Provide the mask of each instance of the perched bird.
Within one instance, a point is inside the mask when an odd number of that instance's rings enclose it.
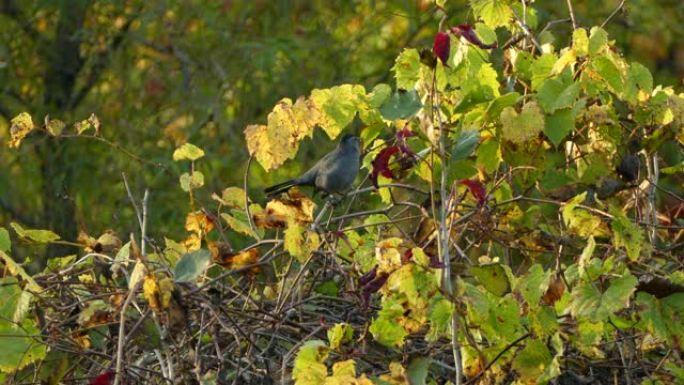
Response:
[[[361,149],[359,137],[345,133],[336,149],[327,154],[322,158],[311,168],[301,176],[267,188],[263,191],[269,196],[275,195],[285,191],[294,186],[314,186],[316,192],[321,190],[331,194],[342,194],[350,189],[358,173],[360,166]]]

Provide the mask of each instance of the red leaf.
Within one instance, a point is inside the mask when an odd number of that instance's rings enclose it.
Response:
[[[407,249],[404,253],[402,257],[402,264],[406,264],[410,263],[413,257],[413,254],[411,249]]]
[[[447,267],[439,260],[437,256],[433,255],[432,254],[429,258],[430,264],[429,262],[429,267],[439,269]]]
[[[378,265],[375,265],[370,271],[361,276],[358,280],[360,285],[364,286],[374,279],[376,277]]]
[[[398,146],[393,146],[382,149],[372,162],[373,168],[371,174],[371,180],[373,184],[377,189],[378,185],[377,180],[378,175],[382,175],[388,178],[395,179],[393,174],[389,167],[389,163],[391,156],[399,152],[401,148]]]
[[[112,370],[108,370],[89,380],[89,385],[111,385],[113,382],[115,376],[115,372]]]
[[[409,155],[413,156],[414,154],[408,146],[406,142],[406,138],[412,137],[416,135],[415,133],[405,128],[396,132],[396,136],[397,144],[403,153]]]
[[[443,32],[438,32],[435,36],[433,47],[433,52],[442,62],[447,67],[447,61],[449,57],[450,47],[450,38],[448,34]]]
[[[381,273],[363,287],[362,294],[363,302],[367,305],[369,301],[371,294],[376,292],[384,285],[390,275],[385,272],[381,272]]]
[[[475,180],[461,180],[459,183],[466,186],[473,195],[477,200],[480,206],[482,206],[486,202],[487,194],[485,189],[483,185],[479,182]]]
[[[487,44],[483,43],[480,39],[476,34],[471,25],[465,24],[461,24],[450,29],[450,30],[454,35],[463,37],[472,44],[484,49],[493,49],[497,47],[497,43]]]

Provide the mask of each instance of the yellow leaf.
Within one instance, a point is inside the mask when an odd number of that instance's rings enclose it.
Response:
[[[156,280],[155,275],[149,274],[144,277],[143,288],[143,295],[145,299],[148,303],[150,307],[153,311],[158,312],[161,310],[161,305],[159,295],[159,287]]]
[[[131,274],[128,285],[129,289],[130,290],[131,290],[136,287],[136,286],[140,280],[144,277],[146,273],[146,269],[142,261],[137,261],[137,262]]]
[[[317,233],[306,229],[298,223],[293,221],[288,224],[288,228],[286,229],[284,238],[285,248],[291,255],[295,257],[301,262],[305,262],[313,251],[315,251],[320,246],[320,239]]]
[[[196,233],[200,237],[204,237],[208,233],[214,228],[214,221],[207,214],[202,211],[196,211],[187,214],[185,226],[186,230]]]
[[[245,192],[243,189],[236,187],[228,187],[222,191],[221,197],[215,196],[211,197],[220,202],[223,205],[233,208],[244,209],[246,196]]]
[[[278,102],[267,118],[267,125],[251,125],[246,127],[244,131],[249,153],[254,156],[266,171],[276,168],[296,155],[300,141],[304,138],[312,135],[313,129],[317,122],[317,113],[314,104],[302,99],[298,100],[294,107],[291,99],[285,98]]]
[[[356,378],[355,371],[356,373],[355,361],[352,359],[343,361],[337,362],[333,364],[333,372],[332,376],[327,377],[323,385],[349,385],[357,383]]]
[[[390,238],[379,242],[376,245],[375,253],[378,264],[378,273],[383,272],[390,274],[402,266],[402,261],[401,254],[397,248],[402,242],[402,238]]]
[[[173,154],[173,160],[176,161],[183,160],[187,160],[194,161],[201,158],[205,155],[204,151],[200,148],[190,143],[186,143],[176,149]]]
[[[313,222],[313,215],[315,204],[312,200],[302,195],[289,199],[274,199],[268,202],[265,209],[260,213],[254,214],[254,222],[258,227],[267,228],[281,228],[286,226],[289,222],[294,221],[298,223],[309,223]]]
[[[88,119],[80,121],[74,124],[74,128],[79,136],[80,135],[87,130],[93,128],[95,131],[95,135],[99,135],[100,124],[99,120],[93,112]]]
[[[201,245],[201,239],[197,234],[193,233],[185,240],[182,243],[186,250],[189,252],[195,251],[200,249]]]
[[[405,368],[402,367],[400,363],[396,362],[392,362],[389,367],[390,371],[390,374],[385,374],[380,376],[380,379],[388,382],[395,385],[410,385],[408,378]]]
[[[26,112],[22,112],[11,120],[10,132],[11,138],[9,142],[9,148],[18,148],[22,140],[34,129],[34,125],[31,116]]]
[[[317,110],[321,112],[320,125],[330,138],[335,139],[339,134],[353,119],[359,109],[359,105],[363,102],[362,97],[365,97],[365,91],[364,87],[360,85],[345,84],[327,89],[314,89],[311,94],[311,99]]]
[[[59,136],[62,132],[66,125],[63,121],[56,119],[49,119],[49,116],[45,116],[45,127],[49,134],[53,136]]]

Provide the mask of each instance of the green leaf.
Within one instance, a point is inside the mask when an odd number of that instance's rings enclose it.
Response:
[[[520,292],[522,296],[530,307],[530,308],[534,309],[539,307],[539,303],[542,296],[546,291],[549,285],[551,274],[551,270],[544,271],[543,267],[539,264],[534,264],[525,275],[516,280],[516,290]]]
[[[564,109],[558,110],[552,114],[546,116],[544,128],[544,133],[556,147],[565,139],[565,137],[573,131],[575,127],[575,118],[574,111],[568,107]]]
[[[628,272],[626,274],[610,281],[610,285],[606,291],[602,293],[589,282],[582,282],[574,288],[571,294],[571,299],[570,310],[573,316],[594,321],[603,321],[608,319],[610,315],[626,307],[629,303],[629,299],[636,288],[637,279]]]
[[[642,250],[645,245],[645,237],[640,227],[634,223],[625,215],[624,211],[617,207],[611,207],[610,213],[614,216],[611,226],[613,231],[613,243],[616,248],[624,248],[630,261],[634,261],[638,260]]]
[[[636,306],[639,311],[641,327],[646,329],[655,336],[667,342],[672,345],[684,339],[684,323],[680,321],[684,319],[684,293],[676,293],[661,299],[659,299],[650,294],[639,292],[636,297]]]
[[[580,320],[577,324],[577,332],[570,338],[573,345],[579,349],[579,351],[589,357],[602,358],[605,356],[604,352],[600,350],[600,345],[604,335],[606,332],[606,327],[604,322],[598,322],[592,319]]]
[[[605,81],[614,93],[619,94],[623,92],[623,80],[620,71],[613,61],[609,57],[603,56],[599,56],[595,58],[594,57],[592,65],[595,70]]]
[[[432,359],[428,357],[415,357],[410,362],[407,369],[409,380],[410,385],[425,385],[428,374],[428,370],[431,363]]]
[[[50,119],[46,116],[46,122],[45,127],[49,134],[53,136],[59,136],[62,132],[66,125],[63,121],[56,119]]]
[[[587,192],[585,191],[564,204],[562,211],[563,220],[566,226],[573,232],[582,237],[587,238],[591,236],[601,236],[606,235],[602,225],[601,219],[582,209],[575,208],[582,203],[586,198]]]
[[[526,383],[535,383],[535,379],[542,375],[544,372],[546,367],[551,364],[552,358],[548,348],[544,342],[537,339],[527,341],[524,348],[518,353],[513,361],[513,368],[519,375],[521,380]]]
[[[331,349],[336,350],[343,344],[351,341],[353,336],[353,330],[351,326],[347,323],[337,323],[327,331],[328,342]]]
[[[23,267],[14,261],[10,256],[6,254],[2,251],[0,251],[0,262],[4,263],[4,268],[13,276],[17,276],[26,283],[25,288],[32,292],[39,292],[43,290],[31,276],[25,271]]]
[[[389,99],[392,94],[392,90],[390,86],[386,84],[383,83],[375,85],[373,89],[369,95],[368,93],[369,106],[376,109],[383,105]]]
[[[594,55],[601,53],[608,43],[608,36],[607,32],[603,29],[595,26],[591,28],[588,46],[589,54],[593,56]]]
[[[476,266],[472,266],[470,269],[471,272],[486,289],[493,294],[500,297],[511,291],[511,286],[507,275],[501,264],[495,263],[496,264],[491,264]]]
[[[359,105],[363,103],[362,99],[365,99],[365,89],[360,85],[344,84],[327,89],[314,89],[311,93],[310,99],[316,107],[321,113],[321,118],[320,125],[330,138],[336,138],[343,129],[352,121],[359,109]]]
[[[321,284],[320,284],[315,287],[315,292],[324,295],[331,297],[339,297],[339,289],[340,289],[338,285],[333,279],[323,281]]]
[[[183,190],[184,191],[188,192],[194,189],[201,188],[204,184],[204,176],[201,172],[197,171],[193,171],[192,174],[185,173],[180,176],[180,185]]]
[[[666,174],[673,174],[677,173],[684,172],[684,161],[682,161],[682,162],[673,166],[668,167],[660,169],[660,172]]]
[[[249,224],[247,216],[243,211],[234,209],[235,210],[231,210],[231,214],[225,213],[221,213],[221,217],[228,225],[231,229],[235,231],[251,237],[257,239],[257,235],[254,231]]]
[[[419,96],[415,88],[407,91],[400,91],[395,93],[380,107],[380,111],[383,117],[388,120],[406,119],[414,115],[423,107]]]
[[[465,130],[461,132],[456,140],[456,143],[452,152],[451,160],[455,161],[463,159],[468,158],[478,146],[480,139],[480,135],[479,131],[475,130]]]
[[[0,251],[6,252],[6,253],[10,251],[11,247],[11,242],[10,238],[9,233],[4,227],[0,227]]]
[[[15,323],[19,323],[23,321],[28,311],[32,297],[32,294],[21,289],[20,282],[16,277],[4,277],[0,279],[0,320],[7,320]]]
[[[433,296],[430,302],[428,309],[428,319],[431,327],[425,337],[427,341],[432,342],[436,341],[441,337],[449,337],[451,328],[451,320],[454,309],[454,304],[440,294]]]
[[[296,385],[319,385],[324,383],[327,376],[327,368],[323,362],[327,357],[330,349],[326,345],[324,341],[320,340],[311,340],[305,342],[300,348],[295,359],[292,375]]]
[[[184,254],[178,262],[175,268],[174,274],[176,282],[190,282],[195,280],[199,275],[203,273],[211,261],[211,254],[208,250],[202,249]]]
[[[493,172],[498,169],[499,166],[503,159],[500,144],[498,140],[491,139],[480,144],[480,145],[477,151],[477,158],[476,163],[478,167],[482,167],[485,171],[489,173]]]
[[[25,229],[22,226],[15,222],[12,222],[10,225],[21,239],[43,244],[52,242],[60,239],[60,236],[51,231],[47,230]]]
[[[222,191],[221,198],[221,203],[231,208],[240,209],[245,209],[246,197],[245,191],[241,188],[237,187],[228,187]]]
[[[511,92],[504,95],[498,97],[490,102],[485,113],[486,120],[490,121],[494,121],[498,119],[502,111],[507,107],[515,105],[521,98],[520,94],[516,92]]]
[[[173,161],[187,160],[194,161],[201,158],[205,155],[204,151],[200,148],[190,143],[186,143],[176,149],[173,154]]]
[[[420,76],[420,69],[421,65],[420,60],[420,55],[416,49],[410,48],[412,49],[404,49],[397,58],[392,69],[395,73],[396,83],[398,89],[410,90],[414,88]]]
[[[550,76],[554,66],[558,59],[556,55],[552,53],[545,53],[539,57],[534,60],[530,66],[531,80],[533,90],[538,90],[539,86]]]
[[[0,372],[13,372],[23,368],[32,363],[42,359],[46,356],[47,352],[46,344],[40,338],[41,332],[36,325],[34,321],[26,319],[20,326],[11,323],[5,320],[0,320],[0,336],[2,336],[2,349],[0,349]]]
[[[544,116],[536,102],[529,102],[524,105],[519,115],[513,107],[506,107],[501,113],[501,118],[503,137],[515,143],[523,143],[537,136],[541,132],[544,127]]]
[[[485,25],[489,27],[494,28],[502,26],[506,26],[510,24],[514,16],[509,1],[505,0],[470,0],[470,2],[474,15],[482,19]]]
[[[559,79],[555,78],[553,79],[549,79],[543,82],[537,94],[537,99],[546,113],[551,114],[559,109],[573,107],[579,95],[580,89],[580,84],[573,82],[565,83]]]
[[[377,342],[388,347],[401,347],[404,343],[404,339],[409,333],[405,330],[403,326],[396,322],[396,319],[402,317],[405,311],[404,307],[390,297],[383,298],[382,309],[378,312],[378,316],[370,325],[369,330]]]
[[[653,89],[653,79],[652,75],[648,69],[639,63],[635,62],[630,65],[627,75],[627,78],[625,84],[625,99],[634,104],[638,103],[638,91],[641,90],[647,94],[650,95]]]
[[[589,39],[587,35],[587,31],[583,28],[578,28],[573,31],[573,45],[572,47],[576,54],[576,55],[581,57],[588,55],[589,51]]]

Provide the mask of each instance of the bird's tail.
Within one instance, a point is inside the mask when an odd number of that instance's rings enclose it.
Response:
[[[298,184],[295,179],[292,179],[269,187],[265,189],[264,190],[267,196],[273,196],[286,191],[292,187],[296,186]]]

